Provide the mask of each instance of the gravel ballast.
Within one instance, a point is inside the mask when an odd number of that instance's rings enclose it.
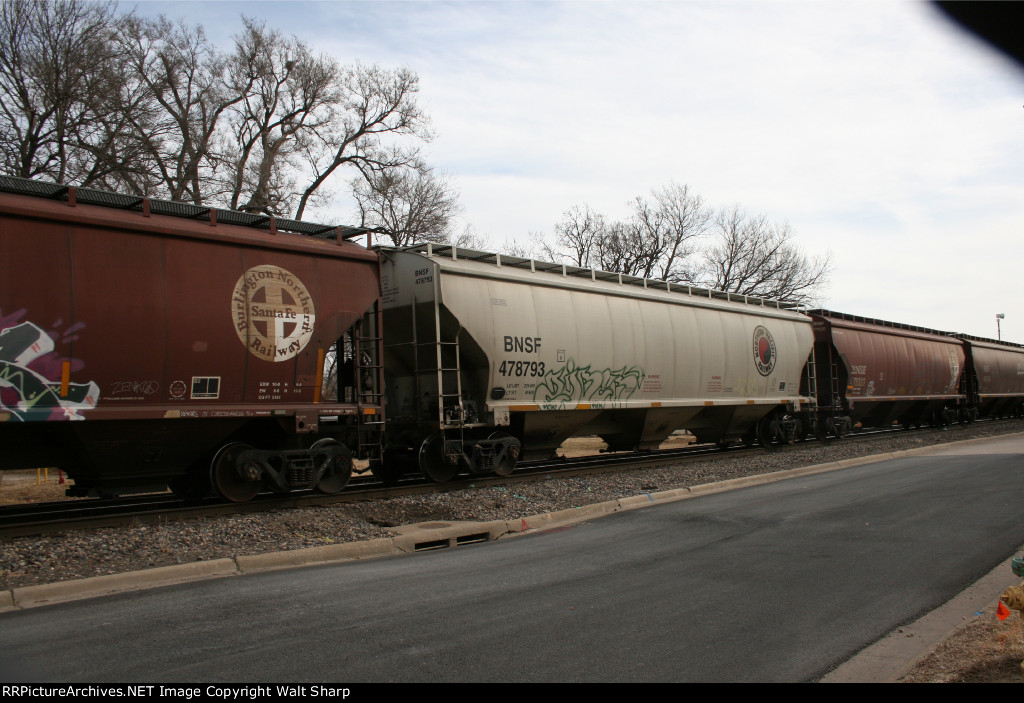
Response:
[[[1016,421],[899,433],[847,441],[791,447],[778,451],[731,457],[726,455],[660,467],[609,471],[602,474],[493,485],[371,501],[239,515],[205,517],[184,521],[77,531],[41,537],[14,538],[0,542],[0,588],[6,589],[188,563],[394,536],[393,527],[421,522],[510,520],[657,491],[673,489],[859,457],[1023,431],[1024,423]]]

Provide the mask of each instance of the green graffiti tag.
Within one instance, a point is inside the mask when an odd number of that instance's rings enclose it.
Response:
[[[537,385],[534,394],[534,399],[538,401],[611,401],[627,399],[640,387],[645,377],[644,371],[637,367],[622,367],[618,369],[592,369],[591,365],[580,366],[573,360],[569,360],[561,367],[548,371]]]

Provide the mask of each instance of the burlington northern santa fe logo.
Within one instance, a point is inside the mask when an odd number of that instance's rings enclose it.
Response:
[[[311,295],[298,277],[283,268],[271,265],[261,265],[249,269],[237,280],[232,297],[232,317],[238,337],[254,356],[267,361],[280,362],[293,358],[304,348],[311,338],[315,321],[315,309]]]
[[[758,325],[755,329],[753,335],[753,353],[756,369],[762,376],[766,376],[770,375],[774,368],[776,359],[776,346],[773,338],[770,332],[764,326]]]

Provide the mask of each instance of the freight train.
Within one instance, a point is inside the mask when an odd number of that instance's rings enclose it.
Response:
[[[73,478],[75,494],[98,495],[170,489],[188,496],[214,491],[230,501],[247,501],[260,492],[311,489],[333,494],[346,486],[358,457],[386,484],[414,472],[444,483],[463,473],[509,474],[520,460],[551,457],[568,436],[599,435],[612,451],[654,449],[675,430],[688,429],[702,442],[792,442],[807,436],[840,437],[857,427],[967,422],[982,416],[1020,414],[1024,404],[1024,346],[793,306],[783,302],[443,245],[368,249],[351,241],[369,232],[7,177],[0,187],[0,470],[58,465]]]

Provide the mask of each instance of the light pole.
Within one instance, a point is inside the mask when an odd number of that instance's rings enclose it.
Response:
[[[997,326],[997,339],[1001,342],[1001,328],[1000,321],[1005,318],[1005,314],[1003,313],[996,314]]]

